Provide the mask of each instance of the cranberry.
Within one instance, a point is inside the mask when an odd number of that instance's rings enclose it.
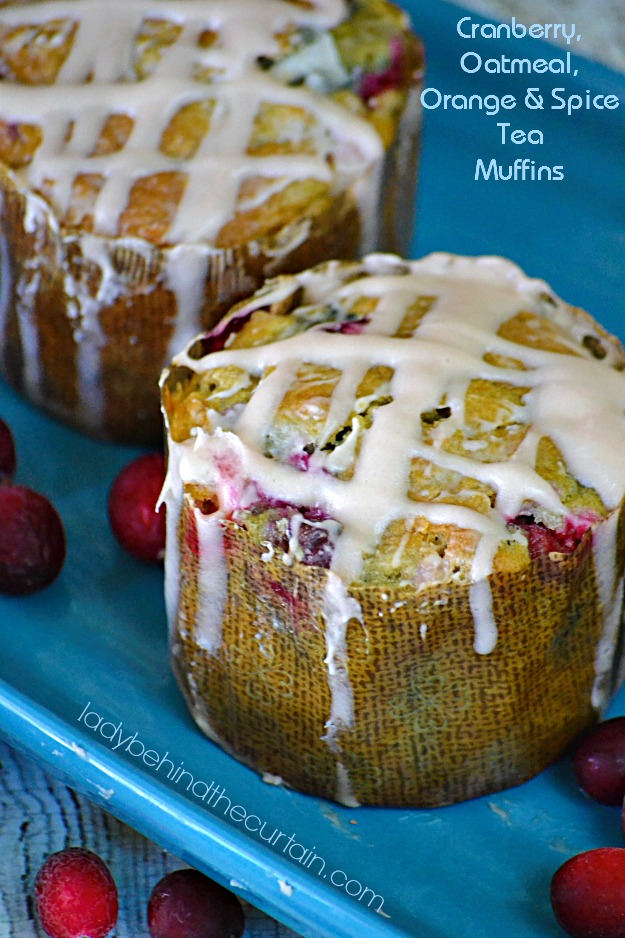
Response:
[[[158,452],[138,457],[123,468],[114,481],[109,493],[108,510],[112,530],[117,539],[128,552],[142,561],[156,563],[163,559],[165,548],[165,509],[163,505],[157,513],[156,506],[164,482],[166,469],[164,456]]]
[[[245,919],[241,904],[233,894],[198,871],[191,869],[173,871],[161,879],[153,889],[148,902],[148,926],[152,938],[242,938],[245,926]]]
[[[590,524],[566,522],[562,529],[552,530],[529,516],[520,516],[514,519],[513,524],[522,529],[527,537],[530,556],[531,559],[553,552],[562,553],[571,553],[577,548]]]
[[[400,87],[404,79],[404,41],[402,35],[392,37],[390,46],[391,60],[387,68],[381,72],[373,73],[365,73],[361,80],[358,90],[359,96],[367,102],[384,92]]]
[[[298,542],[303,552],[302,562],[306,565],[329,568],[332,562],[333,546],[328,531],[324,528],[316,527],[303,521],[299,529],[298,536]]]
[[[0,480],[5,479],[11,479],[15,473],[16,465],[16,452],[13,437],[10,429],[6,422],[0,418]]]
[[[255,310],[250,310],[231,318],[224,320],[213,329],[205,333],[193,342],[187,352],[190,358],[197,360],[215,352],[223,350],[227,345],[231,337],[239,333],[250,319]]]
[[[49,856],[38,873],[35,883],[35,901],[38,915],[42,926],[50,938],[105,938],[116,924],[118,913],[118,898],[116,886],[106,865],[95,853],[80,847],[70,847]]]
[[[295,453],[290,456],[289,462],[293,467],[302,472],[305,472],[309,470],[311,456],[309,452],[303,452]]]
[[[11,595],[26,595],[48,586],[59,574],[65,558],[65,536],[62,522],[56,510],[46,497],[24,486],[4,482],[0,487],[0,592]]]
[[[556,871],[551,884],[551,900],[554,913],[559,924],[573,938],[625,938],[625,848],[607,847],[587,851],[570,858]]]
[[[625,796],[625,717],[617,717],[598,724],[580,741],[573,755],[573,769],[577,782],[583,791],[599,803],[607,805],[621,805]]]

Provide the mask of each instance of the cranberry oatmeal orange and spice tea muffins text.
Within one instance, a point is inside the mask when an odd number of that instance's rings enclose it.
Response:
[[[169,446],[166,587],[174,668],[193,715],[207,735],[248,764],[306,792],[352,804],[432,806],[462,800],[523,781],[547,766],[603,710],[618,681],[625,545],[622,505],[625,488],[625,357],[620,344],[583,312],[560,301],[543,281],[530,279],[506,259],[435,255],[410,263],[390,255],[370,255],[360,262],[331,262],[297,275],[276,278],[177,356],[161,380]]]
[[[0,4],[0,371],[33,401],[81,429],[111,439],[145,442],[161,439],[157,378],[163,365],[200,329],[212,326],[233,303],[252,293],[267,276],[298,269],[331,257],[352,257],[369,249],[404,250],[411,233],[424,53],[402,10],[383,0],[55,0]]]

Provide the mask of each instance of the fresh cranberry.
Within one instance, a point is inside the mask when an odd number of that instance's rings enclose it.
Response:
[[[574,752],[572,761],[574,773],[578,784],[582,790],[597,802],[607,805],[621,805],[625,796],[625,717],[616,717],[599,724],[583,737]]]
[[[70,847],[49,856],[38,873],[35,883],[35,901],[37,911],[42,927],[51,938],[105,938],[116,924],[118,913],[118,898],[116,886],[110,872],[104,862],[95,853],[80,847]]]
[[[241,904],[233,894],[198,871],[191,869],[183,869],[171,873],[162,878],[153,889],[148,902],[148,926],[152,938],[242,938],[245,926],[245,919]]]
[[[625,848],[605,847],[580,853],[567,861],[556,871],[551,884],[551,904],[559,925],[573,938],[625,938]]]
[[[0,479],[10,480],[14,475],[16,467],[16,452],[13,437],[10,429],[6,422],[0,418]]]
[[[108,512],[113,533],[125,549],[135,557],[145,562],[158,563],[163,559],[165,548],[165,532],[166,522],[164,505],[156,512],[156,506],[165,478],[166,469],[164,456],[158,452],[138,457],[124,467],[113,482],[108,499]]]
[[[65,558],[65,535],[62,522],[56,510],[46,497],[24,486],[3,482],[0,486],[0,592],[11,595],[26,595],[48,586],[59,574]]]

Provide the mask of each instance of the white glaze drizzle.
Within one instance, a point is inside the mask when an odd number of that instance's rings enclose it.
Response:
[[[222,624],[227,600],[228,574],[224,552],[223,535],[220,516],[216,513],[207,516],[195,508],[194,514],[198,535],[199,564],[198,577],[198,604],[194,632],[194,639],[198,645],[210,654],[215,654],[220,649],[222,638]]]
[[[340,743],[338,737],[341,730],[352,726],[354,718],[354,708],[353,693],[348,673],[347,629],[350,622],[354,619],[362,623],[362,611],[358,602],[350,596],[342,579],[329,570],[325,587],[323,613],[326,625],[325,631],[327,654],[324,660],[331,697],[330,713],[326,725],[325,740],[337,757],[337,771],[336,797],[339,802],[354,807],[359,805],[350,784],[348,772],[341,759]]]
[[[353,697],[347,669],[347,655],[346,634],[348,625],[352,619],[362,622],[362,611],[357,601],[349,595],[342,579],[330,570],[326,581],[323,613],[326,623],[326,640],[327,654],[325,660],[332,697],[331,713],[327,725],[327,739],[334,745],[338,731],[344,727],[349,727],[353,721]]]
[[[336,785],[335,800],[347,807],[359,807],[360,803],[354,793],[348,771],[344,764],[338,758],[336,766]]]
[[[603,617],[603,631],[597,647],[595,667],[596,677],[592,693],[591,702],[600,713],[607,704],[614,689],[612,685],[614,660],[617,649],[617,636],[623,610],[623,578],[617,578],[615,559],[617,545],[618,513],[615,512],[593,532],[593,542],[594,562]]]
[[[305,87],[288,87],[256,65],[258,55],[278,52],[275,35],[290,24],[324,29],[337,24],[349,13],[344,0],[324,0],[308,10],[280,0],[205,0],[201,4],[187,0],[53,0],[24,8],[18,5],[0,8],[0,24],[9,26],[63,19],[78,23],[69,55],[61,68],[56,85],[24,86],[3,81],[0,111],[6,120],[34,123],[43,129],[43,140],[29,166],[18,174],[30,187],[39,188],[53,180],[52,201],[60,218],[69,206],[73,181],[78,173],[101,173],[105,179],[94,206],[94,233],[107,236],[117,235],[119,220],[134,182],[142,176],[174,170],[184,172],[187,182],[168,237],[170,243],[213,242],[225,222],[233,216],[240,184],[248,177],[262,175],[282,182],[311,177],[329,181],[339,187],[357,183],[365,219],[377,206],[384,146],[369,122]],[[303,106],[317,121],[313,153],[269,156],[248,155],[246,151],[254,119],[262,101]],[[186,104],[212,99],[215,103],[211,126],[192,158],[174,160],[159,151],[161,138],[172,117]],[[132,62],[133,48],[142,24],[151,17],[180,25],[182,32],[173,44],[159,46],[159,58],[150,73],[137,81]],[[103,124],[112,109],[132,116],[135,125],[123,149],[101,157],[92,155]],[[226,72],[209,84],[194,78],[195,67],[217,65]],[[219,33],[218,42],[205,50],[197,42],[206,28]],[[67,94],[58,93],[61,84],[72,85]],[[69,141],[64,140],[70,122],[74,126]],[[371,250],[371,240],[362,245]]]
[[[487,578],[471,582],[469,597],[470,606],[475,626],[474,651],[479,654],[490,654],[495,648],[498,637],[498,629],[495,619],[492,606],[492,592]]]
[[[201,328],[200,315],[204,302],[205,283],[210,262],[211,248],[192,245],[180,245],[171,249],[167,257],[165,273],[165,285],[176,295],[176,315],[168,345],[170,358],[194,336]]]

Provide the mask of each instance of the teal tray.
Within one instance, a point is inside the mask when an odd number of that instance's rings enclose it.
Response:
[[[0,734],[108,810],[297,931],[312,938],[494,938],[555,938],[562,934],[551,915],[548,894],[551,875],[569,855],[594,846],[621,844],[618,811],[590,806],[576,790],[566,759],[531,782],[500,794],[441,810],[349,809],[267,785],[206,740],[195,728],[169,672],[161,574],[129,559],[114,542],[106,522],[105,501],[112,477],[138,451],[94,443],[45,418],[0,384],[0,412],[14,427],[19,451],[19,480],[49,494],[62,513],[68,533],[68,558],[62,577],[47,591],[23,600],[0,598]],[[620,110],[579,112],[572,118],[552,111],[493,118],[481,112],[426,111],[417,234],[413,243],[414,257],[435,250],[508,255],[531,274],[546,278],[563,297],[585,307],[611,329],[625,338],[621,299],[625,294],[625,118]],[[462,11],[443,2],[405,2],[428,46],[428,85],[449,93],[521,93],[528,84],[548,85],[543,76],[464,75],[458,59],[470,46],[485,56],[556,55],[556,51],[535,41],[463,41],[455,31]],[[550,183],[473,181],[474,165],[479,157],[509,163],[516,156],[565,166],[565,180]],[[625,78],[574,57],[579,76],[552,76],[552,82],[576,92],[613,93],[625,103]],[[543,146],[501,146],[496,123],[503,118],[526,130],[538,126],[546,137]],[[117,751],[89,725],[97,719],[93,712],[111,724],[104,732],[136,737],[130,752]],[[189,779],[175,770],[184,769],[223,795],[208,804],[182,788]],[[242,811],[265,822],[265,836],[275,829],[285,835],[272,845],[244,825]],[[141,760],[140,745],[157,753],[162,768]],[[242,809],[225,819],[226,798]],[[625,711],[622,694],[611,712]]]

